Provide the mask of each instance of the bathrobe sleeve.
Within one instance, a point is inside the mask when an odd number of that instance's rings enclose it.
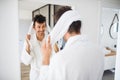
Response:
[[[32,48],[30,54],[27,52],[25,48],[26,46],[26,42],[24,42],[24,45],[21,57],[21,62],[25,64],[25,65],[29,65],[31,62],[33,58],[33,56],[31,54],[33,53],[32,50]]]
[[[50,62],[50,63],[49,67],[48,65],[43,65],[40,70],[40,73],[39,80],[66,80],[65,75],[65,68],[64,63],[61,61],[60,57],[56,56],[55,54],[54,57],[53,56]],[[59,64],[63,63],[62,64],[62,65]]]

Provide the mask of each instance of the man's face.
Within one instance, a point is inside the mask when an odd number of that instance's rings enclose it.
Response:
[[[44,23],[41,23],[35,22],[34,31],[35,29],[36,34],[40,35],[44,35],[45,29],[46,29],[46,25],[44,21]]]

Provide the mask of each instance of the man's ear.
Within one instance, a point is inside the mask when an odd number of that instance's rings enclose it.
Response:
[[[69,37],[70,34],[68,33],[70,32],[66,32],[63,38],[64,38],[65,41],[67,41]]]

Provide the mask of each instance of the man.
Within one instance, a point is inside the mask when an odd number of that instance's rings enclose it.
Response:
[[[104,57],[102,53],[102,50],[96,45],[88,40],[81,32],[81,22],[79,14],[75,11],[68,7],[62,7],[55,15],[57,20],[58,20],[52,32],[51,32],[49,37],[48,40],[43,43],[42,48],[43,57],[42,60],[42,66],[40,70],[40,80],[102,80],[102,78],[104,67]],[[52,45],[57,41],[62,37],[66,42],[64,49],[60,51],[54,56],[53,56],[51,60],[50,59],[52,48],[51,43]],[[57,34],[52,34],[55,33]]]
[[[32,34],[28,34],[26,35],[25,48],[24,46],[21,58],[22,62],[26,65],[30,65],[29,64],[31,65],[30,76],[30,80],[37,80],[39,75],[39,70],[41,66],[40,62],[42,58],[42,55],[40,50],[39,50],[41,46],[41,44],[46,35],[47,35],[46,30],[47,26],[46,28],[46,18],[42,15],[36,15],[33,20],[32,30],[34,30],[34,33]]]

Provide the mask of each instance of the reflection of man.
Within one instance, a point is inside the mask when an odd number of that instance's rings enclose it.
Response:
[[[42,58],[41,56],[42,56],[40,49],[41,45],[41,43],[45,37],[47,35],[45,34],[46,28],[46,18],[44,16],[40,15],[36,15],[34,19],[33,20],[33,28],[35,32],[34,34],[28,35],[26,37],[26,42],[25,46],[23,50],[22,57],[22,62],[27,65],[29,64],[31,65],[30,76],[30,80],[36,80],[38,79],[39,71],[39,70],[41,66],[41,62],[40,62]]]
[[[57,19],[59,19],[56,24],[55,27],[51,33],[47,43],[45,41],[42,47],[43,56],[42,61],[42,65],[43,65],[40,72],[40,80],[102,80],[102,78],[104,67],[103,63],[104,58],[102,52],[98,46],[93,43],[91,43],[83,34],[82,35],[80,30],[81,28],[81,23],[79,15],[76,11],[72,10],[68,7],[63,7],[56,13]],[[53,57],[51,61],[50,62],[51,48],[51,44],[53,44],[58,40],[61,38],[62,36],[66,42],[64,49],[60,51],[54,56]],[[56,32],[56,34],[52,34],[55,32]]]

